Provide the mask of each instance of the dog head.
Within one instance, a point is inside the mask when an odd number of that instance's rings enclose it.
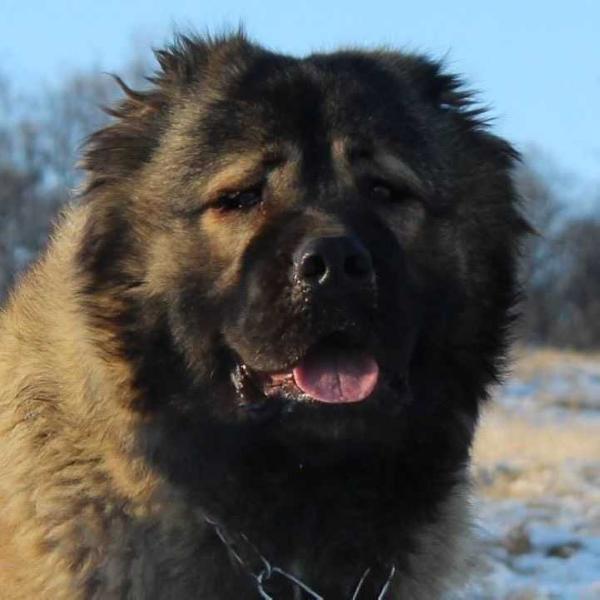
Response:
[[[427,423],[426,437],[454,429],[467,440],[487,384],[495,377],[515,294],[515,259],[519,237],[527,227],[518,212],[509,170],[517,156],[508,143],[492,135],[459,79],[424,57],[384,51],[319,54],[300,59],[273,53],[249,42],[242,34],[214,40],[180,38],[172,47],[157,53],[161,68],[148,91],[136,92],[123,85],[128,98],[112,111],[116,121],[91,137],[84,164],[89,173],[85,197],[91,212],[80,254],[85,295],[101,328],[113,330],[117,349],[132,364],[139,392],[138,409],[164,411],[237,425],[269,420],[278,439],[355,440],[393,444]]]

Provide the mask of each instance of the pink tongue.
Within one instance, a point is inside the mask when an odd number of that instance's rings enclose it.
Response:
[[[313,351],[297,366],[293,370],[293,376],[296,384],[302,391],[316,400],[328,403],[347,403],[358,402],[368,397],[376,386],[379,376],[379,368],[372,356],[363,352],[335,349],[330,348]]]

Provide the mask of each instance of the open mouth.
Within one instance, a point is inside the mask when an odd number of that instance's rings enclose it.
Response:
[[[342,344],[329,339],[320,342],[311,347],[304,357],[289,369],[281,371],[267,373],[254,370],[244,364],[239,364],[233,382],[247,401],[249,385],[266,398],[281,398],[307,402],[317,402],[329,404],[347,404],[360,402],[367,399],[376,388],[380,377],[379,365],[371,353],[364,349]]]

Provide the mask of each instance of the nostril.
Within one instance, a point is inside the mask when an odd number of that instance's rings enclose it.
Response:
[[[368,255],[364,253],[355,253],[357,254],[352,254],[345,259],[344,266],[344,271],[347,276],[353,279],[365,279],[371,276],[372,270],[372,266],[371,261]]]
[[[326,236],[308,239],[304,241],[293,255],[293,275],[296,282],[302,282],[315,289],[350,289],[374,283],[374,276],[372,260],[369,252],[358,239],[352,236]]]
[[[307,254],[302,259],[299,274],[302,279],[309,281],[319,280],[327,273],[327,266],[323,258],[318,254]]]

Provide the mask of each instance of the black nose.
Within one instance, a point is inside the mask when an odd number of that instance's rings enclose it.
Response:
[[[339,286],[347,288],[371,283],[373,278],[373,267],[370,254],[361,242],[353,236],[328,236],[330,237],[311,238],[303,242],[294,255],[294,274],[297,281],[309,284],[314,287]]]

